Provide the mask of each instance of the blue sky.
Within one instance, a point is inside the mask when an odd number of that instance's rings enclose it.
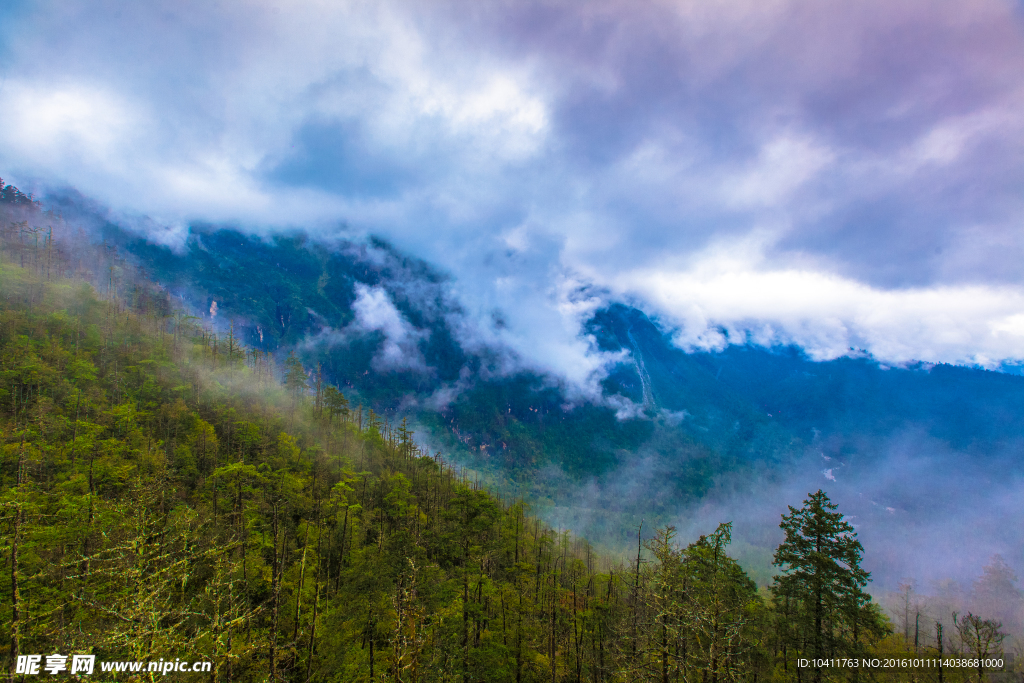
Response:
[[[454,291],[478,322],[473,334],[514,347],[527,362],[585,384],[607,362],[579,333],[579,322],[610,299],[633,302],[659,318],[683,347],[715,347],[734,340],[802,344],[814,357],[831,358],[855,347],[892,363],[914,359],[987,364],[1024,356],[1024,21],[1016,2],[743,0],[543,2],[538,1],[322,2],[61,2],[8,4],[0,26],[0,174],[30,190],[66,184],[106,204],[127,222],[144,216],[179,230],[194,220],[227,222],[263,231],[300,226],[324,235],[376,233],[452,274]],[[507,326],[489,325],[498,309]]]

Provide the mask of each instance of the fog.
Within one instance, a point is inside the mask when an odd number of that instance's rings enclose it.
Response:
[[[639,523],[644,522],[643,538],[652,537],[655,527],[670,524],[679,529],[679,540],[686,544],[730,521],[734,524],[732,553],[760,586],[769,585],[780,569],[771,565],[774,551],[785,535],[778,525],[790,507],[800,508],[810,493],[822,488],[854,527],[864,550],[862,565],[872,575],[867,590],[888,609],[899,631],[903,626],[896,609],[905,602],[906,585],[912,586],[913,602],[924,617],[923,625],[934,638],[933,619],[943,619],[948,633],[952,633],[952,612],[972,613],[1002,621],[1006,630],[1024,637],[1024,602],[1018,577],[1024,574],[1024,530],[1018,521],[1024,517],[1024,477],[1019,464],[1020,443],[986,456],[957,451],[917,427],[908,427],[876,443],[860,442],[858,451],[844,458],[825,456],[814,444],[786,467],[760,469],[756,476],[723,476],[703,500],[687,506],[674,499],[673,460],[646,452],[629,459],[613,472],[580,485],[552,467],[537,476],[560,494],[539,500],[536,509],[552,524],[595,539],[614,555],[626,561],[635,551]]]

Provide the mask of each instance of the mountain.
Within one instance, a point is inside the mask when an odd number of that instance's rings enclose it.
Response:
[[[9,607],[0,640],[11,676],[42,668],[40,652],[61,652],[96,662],[97,672],[176,670],[183,651],[214,680],[258,681],[437,680],[519,681],[736,676],[744,680],[790,680],[792,659],[818,653],[817,639],[827,636],[839,651],[863,657],[900,658],[940,653],[910,642],[910,611],[904,611],[902,639],[866,593],[868,563],[894,563],[877,540],[862,548],[855,534],[871,528],[860,515],[843,516],[820,489],[782,519],[786,538],[760,542],[786,579],[762,575],[738,523],[719,522],[687,543],[678,529],[660,523],[686,505],[712,515],[745,509],[769,528],[779,522],[777,507],[756,507],[758,488],[814,457],[830,443],[883,443],[907,421],[970,461],[1013,448],[1018,377],[920,364],[896,370],[860,357],[813,364],[795,349],[730,348],[718,353],[689,353],[672,346],[670,333],[637,309],[611,304],[588,321],[584,332],[606,351],[628,351],[605,380],[604,397],[572,407],[557,382],[525,371],[496,373],[499,349],[469,350],[457,341],[457,308],[438,285],[445,280],[382,243],[321,245],[296,236],[257,242],[236,231],[196,231],[179,253],[160,248],[109,224],[96,240],[30,202],[6,201],[0,196],[0,506],[7,529],[0,603]],[[985,657],[946,615],[980,607],[1017,633],[1021,600],[1011,565],[997,557],[968,591],[945,590],[920,621],[929,629],[944,622],[951,646]],[[549,518],[631,532],[628,560],[538,520],[505,488],[513,475],[528,477],[529,499]],[[323,380],[325,363],[357,343],[367,347],[351,378],[335,377],[362,406],[353,410]],[[839,573],[822,598],[807,537],[822,533]],[[435,425],[431,437],[460,445],[463,453],[424,453],[400,412]],[[469,447],[503,435],[535,449],[536,461],[518,462],[509,452]],[[427,363],[446,354],[461,359],[456,390],[441,404],[442,371]],[[555,458],[586,451],[577,442],[604,449],[612,459],[559,470]],[[459,459],[492,468],[496,494],[479,487],[474,473],[452,467]],[[744,506],[713,509],[728,482],[740,485]],[[283,264],[280,276],[256,278],[252,254]],[[971,432],[978,413],[1003,408],[987,431]],[[449,340],[432,350],[426,337],[446,327]],[[46,669],[60,670],[70,656],[46,655]],[[971,625],[997,632],[1001,625],[975,615]],[[972,401],[967,421],[952,421],[963,401]],[[614,411],[628,397],[637,408],[630,417]],[[949,482],[968,484],[966,460]],[[176,299],[206,316],[189,318]],[[399,374],[386,391],[371,386]],[[645,515],[635,534],[624,523]],[[407,357],[388,357],[390,343]],[[979,537],[999,536],[975,524]]]
[[[319,381],[309,393],[302,366],[289,356],[282,381],[264,370],[266,357],[231,337],[218,349],[209,331],[167,307],[166,292],[139,278],[128,279],[109,249],[87,254],[93,267],[106,266],[108,299],[78,277],[77,257],[51,239],[36,241],[31,223],[5,222],[0,241],[0,479],[5,579],[0,588],[0,649],[10,680],[42,673],[137,679],[186,671],[212,681],[397,681],[494,683],[637,679],[734,676],[767,681],[823,633],[798,557],[780,609],[726,552],[732,537],[729,523],[689,544],[679,544],[671,527],[650,533],[631,566],[599,555],[586,540],[551,528],[527,514],[522,502],[490,494],[441,459],[418,449],[407,425],[349,411]],[[905,643],[891,642],[889,622],[864,592],[856,544],[847,582],[828,589],[830,639],[861,656],[900,656],[911,652]],[[832,536],[850,527],[839,518]]]
[[[679,524],[689,534],[703,533],[716,516],[737,520],[737,540],[752,543],[747,561],[760,564],[759,581],[770,576],[765,551],[777,542],[777,531],[762,511],[785,509],[781,501],[823,486],[834,492],[877,544],[893,549],[940,535],[942,528],[985,524],[986,498],[1014,498],[1024,426],[1024,378],[1010,373],[924,363],[892,368],[861,353],[819,363],[797,349],[734,345],[715,352],[681,350],[672,341],[674,329],[637,308],[610,301],[580,329],[600,350],[624,354],[603,380],[601,396],[573,401],[563,380],[528,369],[510,350],[484,343],[455,296],[454,278],[376,238],[319,240],[300,232],[259,236],[234,228],[194,224],[183,243],[171,249],[106,219],[77,199],[54,203],[68,219],[94,225],[92,241],[104,249],[105,266],[92,265],[97,282],[108,268],[128,267],[158,286],[221,338],[229,333],[247,346],[273,354],[279,366],[293,350],[310,373],[319,365],[326,381],[341,388],[354,403],[396,420],[405,415],[417,423],[422,443],[475,470],[506,491],[525,496],[552,524],[573,529],[613,549],[625,548],[640,521]],[[976,540],[974,569],[935,561],[935,570],[975,571],[989,554],[1024,548],[1019,536],[995,529]],[[898,558],[878,572],[920,571]]]
[[[861,354],[827,361],[811,361],[798,347],[766,348],[749,345],[732,345],[719,352],[686,352],[672,345],[670,337],[640,311],[616,304],[600,312],[589,322],[587,330],[599,340],[603,350],[629,350],[632,362],[618,367],[605,382],[606,391],[617,392],[641,402],[645,390],[650,404],[672,411],[685,410],[699,422],[764,424],[767,420],[804,442],[838,437],[844,441],[856,437],[880,439],[909,426],[919,427],[952,447],[981,455],[997,451],[1024,438],[1024,383],[1019,376],[977,368],[918,362],[904,367],[891,367]]]

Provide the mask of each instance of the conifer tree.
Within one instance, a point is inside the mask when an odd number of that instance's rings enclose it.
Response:
[[[308,389],[307,376],[305,371],[300,361],[292,351],[285,362],[285,386],[296,399]]]
[[[327,385],[324,390],[324,395],[323,402],[328,412],[328,423],[333,423],[334,416],[346,416],[349,412],[349,404],[347,399],[342,392],[333,386]]]
[[[796,625],[811,649],[809,655],[815,659],[845,654],[856,647],[861,633],[879,629],[877,612],[867,608],[871,598],[863,590],[871,575],[860,567],[863,549],[852,526],[846,521],[824,491],[819,489],[805,500],[801,510],[789,506],[790,514],[782,516],[781,527],[787,536],[775,553],[774,562],[783,572],[774,578],[773,591],[777,604],[786,604],[794,608]],[[822,670],[815,666],[813,679],[816,683],[822,680]]]

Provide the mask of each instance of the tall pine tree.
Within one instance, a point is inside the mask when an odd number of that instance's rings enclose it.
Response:
[[[790,514],[782,516],[781,528],[786,532],[785,540],[776,550],[773,563],[783,571],[774,580],[773,590],[777,605],[787,605],[793,612],[795,633],[790,633],[795,649],[816,659],[853,654],[858,650],[862,635],[877,632],[881,627],[877,610],[872,609],[869,596],[863,590],[871,575],[860,567],[863,549],[852,526],[846,521],[824,491],[819,489],[805,500],[801,510],[789,506]],[[814,682],[823,680],[820,667],[814,667]]]

